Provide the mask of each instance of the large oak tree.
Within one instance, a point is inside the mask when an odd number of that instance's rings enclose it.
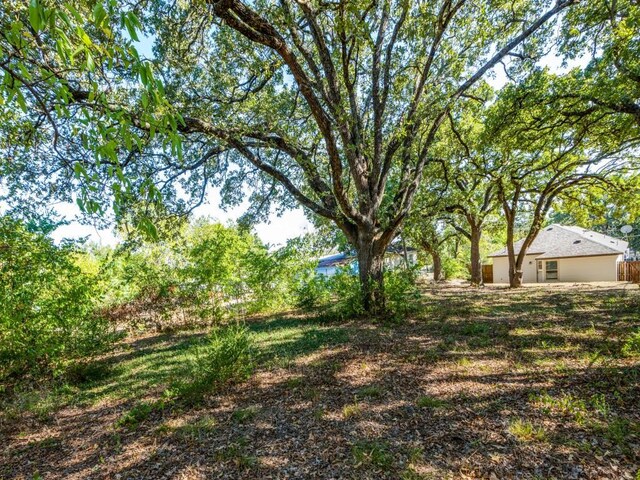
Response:
[[[226,201],[240,201],[244,184],[252,186],[253,214],[265,214],[272,202],[296,202],[311,212],[337,224],[357,252],[365,310],[375,313],[384,309],[382,274],[384,252],[404,222],[443,122],[459,100],[469,94],[480,79],[506,58],[535,59],[554,32],[554,19],[580,0],[542,0],[334,1],[266,1],[214,0],[186,2],[144,1],[130,5],[125,1],[63,3],[52,0],[34,0],[29,8],[12,0],[1,15],[0,66],[5,74],[2,87],[4,131],[13,138],[3,146],[11,151],[9,171],[18,184],[43,173],[71,188],[86,184],[80,202],[88,211],[99,212],[107,197],[121,215],[125,206],[136,205],[141,197],[187,209],[184,197],[202,199],[207,184],[222,183]],[[152,58],[141,58],[132,47],[141,31],[154,47]]]

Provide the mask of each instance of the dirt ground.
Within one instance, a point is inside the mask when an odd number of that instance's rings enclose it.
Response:
[[[8,407],[0,418],[0,479],[557,479],[640,479],[640,357],[625,345],[640,326],[640,287],[626,284],[554,285],[511,290],[496,285],[475,289],[459,285],[425,287],[422,309],[407,321],[374,323],[362,320],[334,324],[286,316],[255,325],[263,349],[269,353],[248,381],[227,387],[196,406],[175,405],[153,410],[128,424],[121,419],[143,401],[156,402],[162,399],[163,383],[133,385],[173,365],[175,358],[170,356],[195,333],[171,336],[149,335],[129,340],[108,359],[113,365],[158,354],[157,364],[132,364],[126,375],[80,387],[64,400],[47,407]],[[116,393],[125,388],[136,396]]]

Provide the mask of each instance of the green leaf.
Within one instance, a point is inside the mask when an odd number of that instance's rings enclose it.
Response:
[[[31,25],[36,32],[40,31],[42,24],[42,8],[38,1],[39,0],[31,0],[29,7],[29,20]]]
[[[97,3],[94,8],[93,11],[94,22],[96,26],[100,27],[103,22],[107,16],[107,13],[104,7],[101,3]]]

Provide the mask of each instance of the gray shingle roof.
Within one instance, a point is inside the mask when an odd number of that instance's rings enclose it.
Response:
[[[527,251],[529,255],[536,254],[539,259],[606,255],[617,255],[625,252],[627,245],[625,241],[579,227],[554,224],[542,229]],[[499,251],[494,253],[490,257],[508,256],[506,247]],[[524,240],[520,240],[514,243],[514,248],[517,255],[520,250]]]

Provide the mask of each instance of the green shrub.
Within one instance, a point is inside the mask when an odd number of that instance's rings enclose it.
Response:
[[[399,317],[403,317],[415,311],[419,308],[420,293],[417,287],[416,282],[417,275],[414,269],[397,268],[385,271],[385,277],[384,277],[387,308],[392,315]]]
[[[206,341],[199,349],[196,355],[196,359],[191,363],[188,374],[186,376],[189,380],[180,382],[176,385],[175,394],[181,399],[192,402],[198,401],[206,394],[218,388],[225,383],[242,381],[249,377],[254,367],[254,358],[253,347],[249,331],[246,327],[238,324],[213,328]]]
[[[463,261],[456,258],[446,257],[442,261],[442,268],[444,275],[446,279],[463,279],[468,277],[469,273]]]
[[[358,277],[354,275],[347,269],[343,269],[328,279],[327,283],[331,293],[331,302],[326,308],[322,315],[341,320],[361,316],[364,312],[362,305],[362,297]]]
[[[0,218],[0,382],[23,375],[60,374],[75,360],[102,351],[116,338],[107,321],[96,314],[96,301],[100,296],[95,277],[81,270],[75,262],[75,247],[70,244],[56,246],[50,238],[42,234],[30,231],[20,222],[5,216]]]
[[[327,277],[323,275],[314,275],[307,281],[302,283],[296,288],[295,295],[295,306],[306,311],[311,311],[321,306],[329,303],[331,299],[331,288]]]

